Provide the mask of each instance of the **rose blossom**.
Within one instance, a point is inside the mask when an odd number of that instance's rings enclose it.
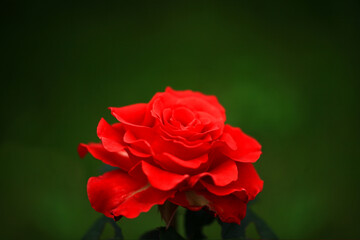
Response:
[[[90,203],[95,210],[115,219],[124,216],[128,218],[135,218],[142,212],[146,212],[154,205],[163,204],[166,200],[192,210],[198,210],[206,206],[217,215],[224,222],[232,222],[239,223],[245,216],[247,202],[253,199],[262,189],[263,183],[252,164],[258,159],[261,153],[261,146],[256,140],[244,133],[238,128],[225,124],[225,111],[215,96],[208,96],[198,92],[188,91],[176,91],[168,87],[165,92],[156,93],[149,103],[141,103],[118,108],[114,106],[110,108],[112,115],[120,122],[111,125],[101,118],[97,128],[97,134],[102,143],[80,144],[78,148],[79,156],[84,157],[89,151],[95,158],[120,169],[111,171],[97,177],[91,177],[88,181],[87,190]]]

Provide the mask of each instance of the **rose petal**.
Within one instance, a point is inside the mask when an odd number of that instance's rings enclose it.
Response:
[[[236,165],[234,161],[230,160],[225,160],[225,161],[208,172],[204,172],[191,177],[189,181],[189,185],[193,187],[199,180],[199,179],[203,178],[207,176],[211,177],[212,180],[214,185],[219,186],[223,186],[227,185],[233,181],[237,180],[238,176],[238,170]]]
[[[106,164],[116,167],[118,167],[122,169],[127,171],[132,168],[135,164],[135,162],[131,159],[129,157],[126,151],[116,152],[110,152],[105,149],[101,143],[94,143],[84,144],[80,143],[78,147],[78,152],[80,156],[80,157],[84,157],[88,152],[95,158],[100,160]]]
[[[184,160],[177,157],[169,153],[165,152],[166,153],[159,154],[154,157],[154,161],[156,162],[163,168],[170,171],[175,172],[182,174],[191,174],[191,173],[203,170],[207,167],[204,165],[209,165],[208,159],[208,155],[206,154],[200,156],[193,159],[188,160]]]
[[[123,139],[126,144],[127,142],[128,149],[132,154],[139,157],[146,158],[151,156],[151,147],[149,143],[145,140],[140,138],[135,137],[131,131],[126,131]]]
[[[232,151],[236,151],[237,149],[237,144],[230,134],[226,132],[224,134],[223,132],[222,139]]]
[[[173,197],[169,199],[169,201],[175,204],[183,207],[193,211],[197,211],[201,209],[205,206],[206,206],[208,202],[207,201],[203,196],[199,195],[198,195],[193,191],[178,191],[180,192],[176,192],[176,193]]]
[[[189,90],[181,91],[176,91],[171,88],[172,87],[167,87],[165,91],[165,92],[182,99],[188,97],[193,97],[199,99],[205,100],[208,103],[217,108],[220,114],[222,119],[225,121],[226,117],[225,114],[225,110],[221,104],[219,102],[216,96],[210,95],[206,95],[200,92],[193,91]]]
[[[156,132],[153,140],[151,144],[152,155],[156,157],[156,156],[161,155],[165,153],[168,153],[176,157],[185,161],[196,159],[203,155],[208,154],[211,147],[211,143],[207,142],[200,143],[197,145],[189,146],[179,140],[175,139],[171,139],[171,136],[166,136],[160,131]]]
[[[172,109],[177,100],[178,99],[174,96],[165,92],[161,92],[154,95],[154,96],[149,103],[149,105],[148,109],[150,109],[151,115],[155,118],[156,118],[161,122],[162,122],[163,116],[163,111],[167,108],[168,108]]]
[[[245,217],[246,213],[246,202],[240,199],[233,195],[221,196],[214,195],[210,193],[206,192],[198,192],[198,194],[203,196],[208,202],[208,206],[210,210],[215,212],[219,217],[222,222],[233,223],[241,224],[240,223],[240,221]]]
[[[224,132],[222,137],[219,142],[221,144],[220,151],[227,156],[236,161],[241,162],[248,162],[252,163],[257,161],[261,154],[261,145],[253,138],[247,135],[240,130],[240,128],[236,128],[229,125],[225,125]],[[233,144],[236,143],[236,146]]]
[[[191,131],[183,131],[179,132],[175,130],[163,128],[164,127],[159,128],[161,132],[160,134],[161,138],[167,142],[172,142],[177,144],[178,145],[182,145],[179,147],[184,147],[188,149],[191,149],[191,151],[198,151],[193,149],[204,149],[200,151],[205,151],[209,150],[212,144],[212,137],[208,134],[201,134],[193,133],[192,135]]]
[[[263,181],[261,180],[254,167],[251,163],[237,163],[238,172],[238,176],[236,181],[230,183],[229,185],[220,187],[213,184],[207,181],[200,180],[203,186],[210,192],[214,194],[219,196],[223,196],[228,195],[233,193],[241,199],[245,192],[248,200],[253,200],[256,196],[263,188]]]
[[[219,187],[211,183],[209,183],[203,180],[200,180],[200,182],[209,192],[214,194],[218,196],[224,196],[232,194],[234,194],[238,196],[242,196],[238,198],[244,199],[244,201],[248,201],[249,198],[245,189],[239,186],[235,187],[231,186]]]
[[[97,134],[99,138],[102,142],[105,149],[111,152],[119,152],[124,151],[125,145],[123,142],[124,129],[123,131],[118,125],[116,129],[109,124],[102,118],[99,123],[97,129]]]
[[[149,108],[151,111],[152,116],[158,119],[158,121],[164,124],[163,119],[163,111],[168,108],[173,109],[180,107],[186,107],[194,113],[203,112],[208,113],[211,117],[211,119],[224,123],[226,119],[225,112],[224,108],[220,105],[215,96],[208,96],[198,92],[188,91],[175,91],[168,87],[164,93],[157,93],[152,99],[149,103]]]
[[[246,202],[238,198],[234,195],[221,196],[217,196],[208,192],[199,190],[195,191],[189,191],[177,192],[172,198],[168,199],[175,204],[179,205],[193,211],[199,210],[206,206],[212,211],[216,213],[223,222],[227,222],[231,223],[234,222],[240,224],[240,221],[245,217],[246,211]]]
[[[142,103],[138,103],[140,104],[135,104],[122,107],[110,107],[111,113],[117,120],[125,124],[137,127],[148,127],[144,125],[145,115],[146,117],[147,105],[149,104]]]
[[[121,170],[115,170],[98,177],[91,177],[88,182],[87,188],[89,200],[93,208],[97,211],[102,213],[108,217],[113,217],[116,219],[120,216],[124,216],[128,218],[135,218],[142,212],[147,212],[153,206],[157,204],[163,204],[166,200],[173,195],[173,191],[161,191],[150,186],[150,185],[145,178],[135,176],[131,176]]]
[[[193,120],[194,122],[195,115],[191,110],[185,107],[178,107],[174,109],[173,110],[172,115],[173,119],[172,117],[173,120],[178,122],[184,127],[188,126]]]
[[[142,161],[142,169],[144,173],[147,177],[151,185],[156,188],[162,190],[169,190],[173,189],[179,184],[189,177],[187,174],[183,175],[173,173],[166,171],[165,171],[150,164],[144,161]]]
[[[253,200],[256,196],[263,188],[263,180],[261,180],[253,164],[245,163],[237,163],[239,176],[238,175],[238,179],[235,184],[237,183],[247,191],[249,198],[249,200]]]
[[[129,150],[132,154],[138,157],[146,158],[151,156],[150,145],[146,140],[136,138],[129,130],[125,131],[123,127],[118,124],[114,127],[109,124],[103,119],[101,119],[98,125],[97,132],[98,136],[101,140],[105,149],[111,152],[119,152],[125,149]],[[124,125],[121,122],[120,125]]]

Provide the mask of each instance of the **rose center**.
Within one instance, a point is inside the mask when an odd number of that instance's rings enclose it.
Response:
[[[175,109],[174,108],[172,115],[173,120],[177,121],[178,122],[183,126],[185,127],[192,123],[195,119],[195,116],[193,112],[189,109],[185,107],[179,107]]]

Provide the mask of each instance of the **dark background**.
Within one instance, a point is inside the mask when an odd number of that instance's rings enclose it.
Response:
[[[256,166],[265,183],[263,191],[252,209],[266,220],[281,239],[360,238],[359,201],[359,76],[360,6],[358,1],[223,1],[165,2],[149,1],[145,2],[131,1],[112,3],[69,3],[58,1],[33,2],[5,1],[1,7],[1,106],[0,152],[1,162],[1,239],[79,239],[100,214],[91,208],[86,196],[86,182],[89,177],[99,174],[100,162],[89,156],[82,160],[77,156],[76,149],[79,142],[97,141],[96,128],[101,116],[114,123],[106,107],[148,102],[155,92],[163,91],[167,85],[179,90],[190,89],[217,96],[227,111],[227,123],[240,127],[263,145],[263,154]],[[136,219],[124,219],[119,222],[127,239],[137,238],[144,231],[163,225],[155,208]],[[219,238],[219,227],[215,224],[206,228],[211,240]],[[180,210],[180,219],[185,211]]]

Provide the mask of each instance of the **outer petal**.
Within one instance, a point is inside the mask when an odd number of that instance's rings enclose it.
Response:
[[[146,178],[139,176],[131,176],[121,170],[115,170],[98,177],[91,177],[88,182],[87,190],[89,199],[92,206],[95,210],[104,214],[109,217],[113,217],[117,220],[119,216],[124,216],[128,218],[135,218],[142,212],[146,212],[154,205],[159,204],[163,204],[166,200],[173,195],[173,191],[161,191],[151,187]]]
[[[211,177],[212,180],[214,185],[219,186],[223,186],[227,185],[233,181],[237,180],[238,176],[238,170],[236,165],[234,161],[230,160],[225,160],[225,161],[208,172],[201,173],[193,176],[191,178],[189,181],[189,186],[194,186],[199,180],[199,179],[203,178],[207,176]]]
[[[238,169],[239,174],[238,179],[234,184],[238,183],[240,185],[247,191],[250,200],[254,199],[259,192],[263,189],[263,179],[262,181],[256,171],[255,167],[251,164],[247,163],[237,163]]]
[[[126,131],[123,127],[123,123],[119,123],[114,127],[106,122],[104,119],[101,119],[98,125],[97,132],[99,138],[100,138],[105,149],[111,152],[115,152],[124,151],[124,149],[128,149],[132,154],[138,157],[151,157],[150,150],[150,146],[148,142],[142,139],[137,139],[130,131]]]
[[[213,184],[206,181],[200,180],[203,186],[210,192],[216,195],[221,196],[225,196],[233,193],[240,198],[244,199],[245,194],[245,199],[250,200],[254,199],[258,193],[262,190],[263,186],[263,182],[258,175],[254,167],[251,163],[237,163],[238,172],[238,176],[237,180],[233,182],[226,186],[219,187]]]
[[[148,127],[144,125],[144,124],[147,108],[147,104],[143,103],[138,103],[140,104],[135,104],[122,107],[110,107],[111,113],[117,120],[127,125],[129,125],[137,127]]]
[[[118,167],[126,171],[127,171],[135,165],[135,162],[131,159],[129,157],[126,151],[116,152],[110,152],[105,149],[101,143],[94,143],[84,144],[80,143],[78,147],[78,152],[80,156],[80,157],[84,157],[88,152],[95,158],[100,160],[109,165],[116,167]]]
[[[240,130],[240,128],[235,128],[229,125],[225,125],[224,132],[222,137],[219,142],[222,146],[220,147],[220,151],[227,156],[236,161],[241,162],[256,162],[261,154],[261,145],[253,138],[247,135]]]
[[[204,198],[208,200],[208,205],[209,209],[215,212],[223,222],[234,223],[240,224],[240,221],[245,217],[246,213],[246,202],[240,199],[233,195],[223,196],[222,197],[211,194],[207,192],[200,192],[198,193],[204,197]]]
[[[125,145],[123,141],[124,130],[119,128],[119,127],[115,128],[113,127],[109,124],[102,118],[99,123],[97,129],[97,134],[100,139],[102,142],[105,149],[111,152],[117,152],[124,151]]]
[[[206,191],[185,191],[183,192],[179,192],[173,197],[169,199],[169,201],[194,211],[199,210],[206,206],[217,215],[218,215],[223,222],[234,222],[239,224],[241,220],[245,217],[246,211],[246,202],[241,199],[237,198],[235,195],[219,196],[214,195]]]
[[[173,197],[169,199],[169,201],[175,204],[183,207],[193,211],[197,211],[201,209],[208,204],[208,202],[202,195],[198,195],[195,191],[178,191]]]
[[[162,190],[169,190],[173,189],[179,184],[189,177],[187,174],[183,175],[173,173],[166,171],[165,171],[150,164],[144,161],[142,161],[142,169],[144,173],[147,177],[151,185],[156,188]]]

